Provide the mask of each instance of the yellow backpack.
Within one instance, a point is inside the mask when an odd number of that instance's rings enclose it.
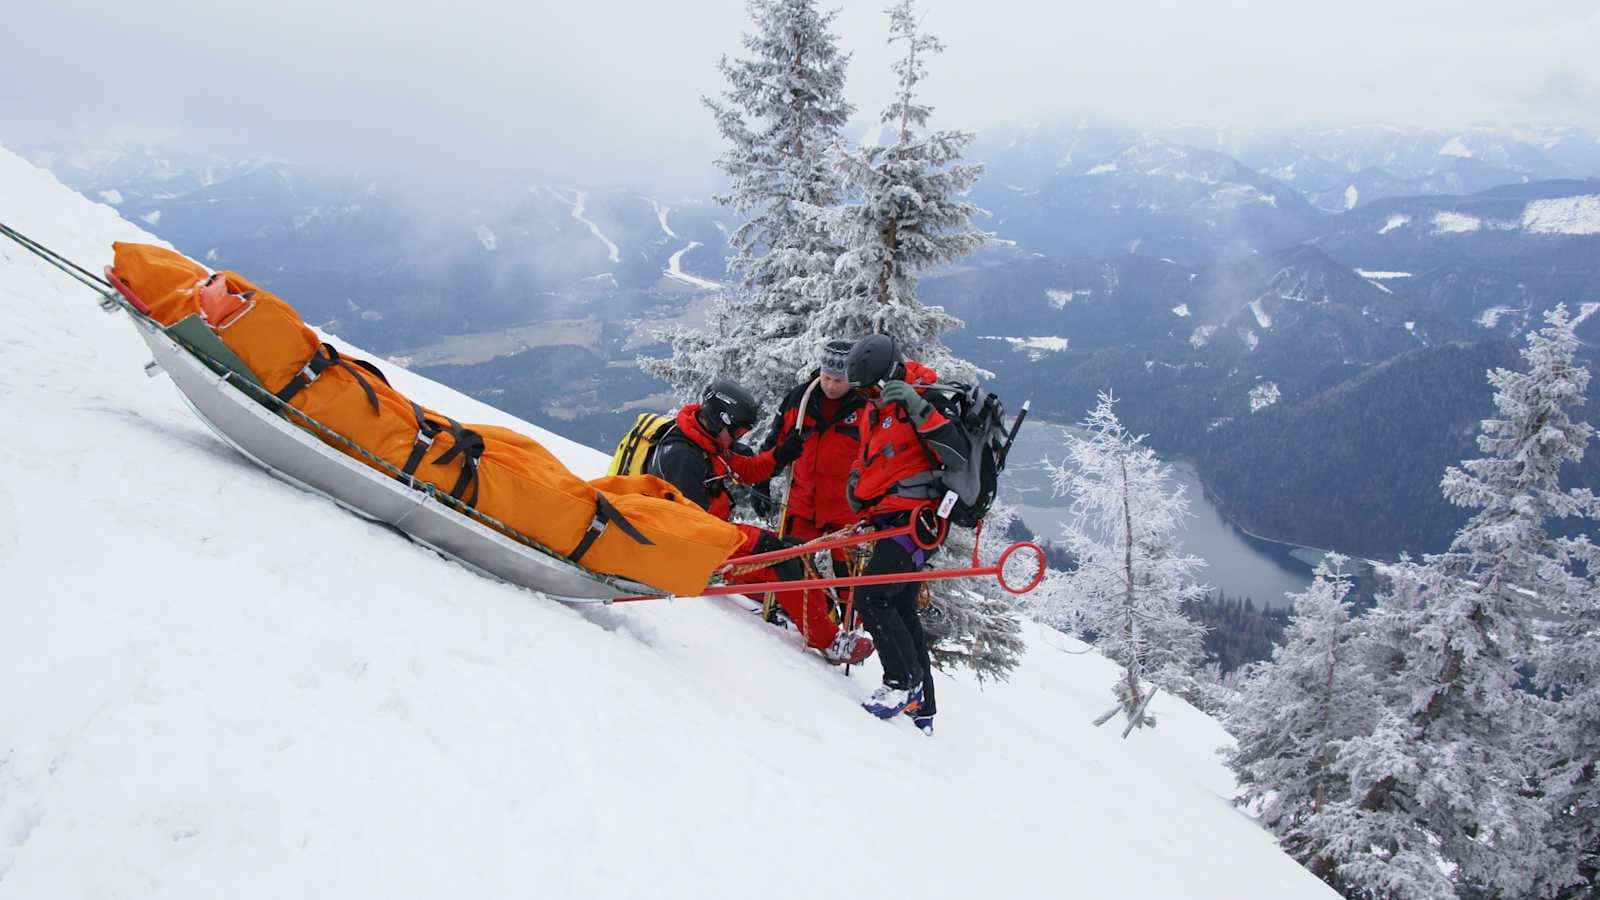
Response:
[[[634,424],[619,441],[614,452],[606,475],[644,475],[649,458],[657,443],[664,436],[674,423],[674,416],[654,413],[641,413]]]

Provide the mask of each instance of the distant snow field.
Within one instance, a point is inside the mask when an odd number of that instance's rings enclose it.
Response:
[[[1465,144],[1461,136],[1451,138],[1438,150],[1438,155],[1462,158],[1473,158],[1474,154]]]
[[[1600,195],[1581,195],[1577,196],[1531,201],[1526,207],[1521,222],[1523,229],[1534,233],[1586,235],[1600,234]]]
[[[1226,184],[1214,190],[1211,195],[1214,202],[1223,205],[1236,207],[1251,203],[1258,203],[1276,207],[1279,199],[1274,195],[1265,193],[1253,185],[1245,184]]]
[[[1006,342],[1019,352],[1023,352],[1032,360],[1042,359],[1045,353],[1053,353],[1065,351],[1069,344],[1068,338],[1053,336],[1012,337],[1008,336],[983,336],[979,339]]]
[[[1177,316],[1182,317],[1189,317],[1191,313],[1187,304],[1186,303],[1172,308],[1172,313]]]
[[[1389,215],[1384,225],[1378,231],[1379,234],[1385,234],[1410,223],[1412,218],[1408,215],[1402,214]]]
[[[1359,190],[1353,183],[1347,187],[1344,196],[1346,210],[1354,209],[1357,206],[1359,198]]]
[[[488,227],[484,225],[478,225],[475,229],[475,235],[486,251],[494,251],[497,247],[497,238],[494,232]]]
[[[1380,280],[1387,279],[1407,278],[1412,277],[1412,273],[1406,272],[1382,271],[1366,270],[1357,268],[1354,271],[1363,278]]]
[[[1269,381],[1255,386],[1249,392],[1250,411],[1254,413],[1278,403],[1281,398],[1281,392],[1279,386],[1274,382]]]
[[[1451,211],[1441,211],[1434,214],[1432,218],[1433,230],[1435,234],[1445,234],[1466,233],[1479,230],[1482,226],[1482,220],[1477,217]]]
[[[111,190],[103,190],[98,192],[98,196],[107,203],[113,205],[118,205],[124,202],[124,199],[118,190],[113,189]]]
[[[1056,309],[1061,309],[1078,298],[1088,298],[1093,292],[1087,289],[1065,290],[1050,289],[1045,291],[1046,298],[1050,305]]]
[[[1261,299],[1257,298],[1248,305],[1251,310],[1258,325],[1263,329],[1271,329],[1273,324],[1272,318],[1263,308]]]
[[[1500,319],[1508,315],[1520,314],[1524,310],[1517,308],[1500,306],[1487,309],[1477,317],[1476,322],[1482,327],[1489,329],[1496,328]]]
[[[156,210],[139,216],[140,219],[151,225],[158,225],[162,214],[160,210]]]

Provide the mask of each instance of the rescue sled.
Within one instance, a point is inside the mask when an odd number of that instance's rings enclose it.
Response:
[[[598,575],[557,556],[520,543],[447,506],[437,492],[418,490],[336,451],[252,397],[240,386],[245,377],[223,361],[232,354],[197,323],[178,323],[169,331],[130,307],[130,315],[153,356],[153,365],[169,375],[186,404],[220,439],[277,478],[331,500],[359,516],[392,527],[413,540],[481,574],[564,599],[600,601],[651,590],[647,586],[617,578]],[[213,363],[204,362],[194,351],[205,352]]]
[[[188,319],[166,329],[140,312],[124,295],[121,303],[103,303],[111,313],[125,308],[154,359],[148,374],[168,373],[186,404],[220,439],[277,478],[328,499],[364,518],[392,527],[408,537],[480,574],[563,599],[601,601],[651,590],[647,585],[593,573],[552,553],[524,545],[450,507],[436,491],[416,489],[334,450],[251,395],[248,371],[202,324]]]

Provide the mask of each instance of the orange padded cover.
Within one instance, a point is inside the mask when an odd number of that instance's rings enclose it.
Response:
[[[578,478],[541,444],[520,433],[489,425],[463,425],[483,436],[485,447],[477,468],[477,509],[560,553],[573,552],[593,520],[600,491],[623,516],[653,543],[643,546],[612,525],[584,554],[580,564],[594,571],[626,577],[680,595],[694,595],[706,584],[713,570],[741,544],[740,531],[677,494],[671,484],[651,476],[607,477],[588,482]],[[403,467],[414,446],[418,426],[409,400],[369,372],[356,369],[379,401],[376,411],[351,370],[335,364],[290,400],[291,405],[398,468]],[[230,295],[253,291],[250,304],[216,333],[239,356],[269,391],[279,392],[312,360],[321,343],[292,307],[231,271],[221,273]],[[204,268],[177,254],[154,245],[115,243],[115,271],[151,307],[152,317],[167,326],[200,310],[200,286],[210,275]],[[450,449],[455,438],[442,430],[415,475],[447,495],[461,474],[460,457],[442,465],[434,461]],[[429,419],[443,424],[445,416],[426,409]],[[337,450],[351,453],[340,444],[327,442]]]

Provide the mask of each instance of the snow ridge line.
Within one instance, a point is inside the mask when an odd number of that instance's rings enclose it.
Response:
[[[661,229],[667,236],[675,239],[680,237],[668,226],[667,217],[672,208],[663,205],[654,199],[646,198],[655,210]]]
[[[688,252],[701,245],[700,241],[691,241],[688,245],[674,253],[669,260],[669,264],[665,272],[666,276],[702,289],[719,289],[723,286],[716,282],[704,279],[685,273],[681,269],[681,259]]]
[[[614,263],[620,263],[620,254],[618,246],[607,237],[603,233],[596,224],[584,216],[586,209],[586,191],[573,188],[572,192],[574,196],[571,215],[573,219],[587,226],[594,236],[604,243],[608,249],[609,260]]]

